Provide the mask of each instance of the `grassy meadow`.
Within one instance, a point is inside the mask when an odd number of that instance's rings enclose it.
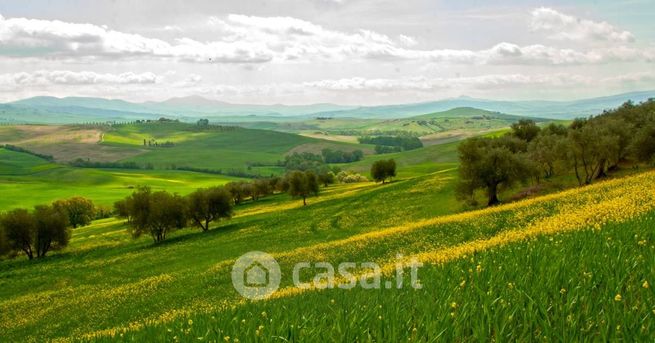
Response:
[[[75,231],[69,248],[38,262],[21,259],[0,262],[0,302],[2,330],[7,339],[37,341],[55,338],[63,340],[189,341],[206,340],[273,341],[282,338],[293,341],[319,341],[328,331],[353,340],[376,341],[392,338],[422,340],[473,337],[518,340],[534,337],[576,338],[585,333],[601,338],[638,338],[653,335],[653,292],[641,286],[652,279],[653,234],[644,223],[652,222],[655,201],[655,173],[650,172],[487,209],[465,212],[453,197],[456,171],[451,164],[436,164],[440,170],[420,176],[401,178],[388,185],[369,183],[330,186],[318,197],[309,199],[309,206],[282,194],[237,207],[235,217],[204,233],[191,229],[177,232],[164,243],[153,247],[150,238],[131,239],[122,220],[106,219]],[[336,263],[347,261],[373,261],[381,265],[387,278],[400,253],[406,262],[411,256],[426,264],[418,271],[423,290],[303,290],[295,288],[287,278],[271,300],[245,303],[234,290],[229,277],[232,263],[240,254],[257,249],[273,254],[287,277],[296,261],[318,260]],[[595,299],[592,309],[578,305],[583,299]],[[576,251],[580,259],[566,258],[569,251]],[[614,249],[625,252],[618,259]],[[528,287],[539,279],[540,287]],[[587,332],[578,331],[583,321]],[[636,327],[635,317],[644,318]],[[584,287],[595,282],[596,288]],[[544,273],[553,277],[543,280]]]
[[[472,208],[455,199],[458,171],[458,138],[434,143],[418,149],[383,155],[367,155],[360,161],[336,165],[368,176],[373,161],[394,158],[399,169],[392,183],[365,182],[330,185],[307,199],[308,204],[282,193],[237,205],[232,219],[216,222],[208,232],[190,227],[171,233],[163,243],[153,245],[151,237],[131,238],[126,221],[115,218],[102,219],[73,231],[69,246],[42,259],[30,260],[24,257],[0,260],[0,341],[55,342],[135,341],[317,342],[326,340],[368,342],[401,341],[553,341],[610,340],[643,341],[655,335],[654,257],[655,241],[655,171],[627,168],[614,173],[615,177],[583,187],[570,188],[575,182],[570,175],[544,181],[537,195],[510,197],[531,184],[503,190],[500,197],[507,203],[489,208]],[[130,124],[95,130],[99,139],[64,143],[82,145],[89,151],[99,147],[136,153],[117,160],[153,165],[153,169],[78,168],[25,153],[0,148],[0,207],[3,211],[75,196],[84,196],[107,208],[142,185],[184,195],[198,189],[242,179],[223,175],[170,170],[172,164],[212,169],[241,168],[269,175],[285,172],[273,164],[290,152],[319,152],[323,147],[370,150],[370,146],[344,141],[331,141],[287,133],[242,128],[211,131],[197,130],[192,124]],[[422,289],[404,288],[341,290],[342,277],[333,288],[299,288],[291,282],[293,266],[304,261],[339,263],[371,261],[382,267],[382,286],[395,281],[396,266],[422,262],[418,275]],[[244,300],[232,286],[231,272],[235,259],[249,251],[264,251],[275,257],[282,271],[282,285],[269,299],[258,301]],[[49,126],[0,130],[0,138],[32,148],[40,146],[39,138],[50,137],[49,146],[59,146],[56,131]],[[358,265],[353,272],[357,281],[370,281],[370,270]],[[173,142],[173,147],[144,146],[144,141]],[[308,279],[322,270],[313,265],[301,274]],[[478,131],[494,138],[507,130]],[[65,127],[66,132],[78,132],[83,127]],[[252,161],[265,165],[247,169]]]
[[[349,142],[333,141],[288,133],[265,130],[231,127],[200,129],[195,124],[181,123],[134,123],[109,126],[105,125],[48,125],[0,126],[0,144],[14,144],[38,153],[53,156],[56,161],[64,163],[79,159],[95,162],[134,162],[143,167],[149,165],[157,169],[170,169],[174,167],[188,167],[213,170],[245,172],[249,174],[266,176],[282,174],[283,170],[276,166],[290,152],[306,152],[319,153],[325,148],[347,151],[360,150],[367,154],[373,154],[373,146]],[[161,144],[168,142],[173,143],[172,147],[155,146],[154,142]],[[144,145],[144,141],[153,143]]]
[[[3,211],[20,207],[31,207],[38,204],[50,203],[55,200],[75,196],[82,196],[90,199],[100,206],[111,207],[115,201],[132,193],[134,188],[139,185],[148,185],[155,189],[162,189],[183,194],[189,193],[197,188],[223,184],[240,179],[232,177],[180,171],[162,170],[138,170],[75,168],[49,162],[37,157],[27,154],[0,149],[0,191],[3,195],[0,199],[0,207]]]

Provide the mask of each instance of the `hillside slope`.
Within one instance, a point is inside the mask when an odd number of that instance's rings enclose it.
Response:
[[[319,151],[323,148],[348,151],[360,149],[367,153],[372,152],[370,147],[354,143],[334,142],[288,133],[265,130],[213,126],[202,128],[194,124],[170,122],[143,123],[108,125],[34,125],[0,126],[0,144],[10,144],[19,146],[38,153],[53,156],[57,162],[68,162],[78,159],[95,162],[135,162],[142,167],[150,165],[156,169],[175,169],[172,167],[188,167],[227,171],[234,171],[266,176],[282,173],[284,169],[275,165],[284,159],[285,155],[293,151]]]
[[[294,288],[286,278],[275,298],[283,298],[287,311],[271,308],[269,302],[243,303],[231,286],[230,271],[234,260],[246,251],[260,250],[272,253],[281,265],[283,275],[290,275],[295,262],[319,259],[335,263],[346,261],[372,261],[380,264],[384,271],[391,272],[399,252],[407,259],[415,257],[429,265],[467,258],[473,254],[548,235],[632,222],[655,209],[655,171],[595,184],[590,186],[483,210],[461,213],[453,197],[454,169],[444,169],[438,172],[381,186],[370,183],[333,186],[317,198],[310,198],[308,207],[283,195],[237,208],[236,217],[205,234],[193,230],[181,231],[164,244],[154,247],[148,239],[130,240],[121,221],[105,220],[75,231],[71,246],[64,251],[38,263],[21,260],[0,262],[0,324],[8,340],[62,337],[112,338],[121,334],[141,340],[206,337],[217,340],[229,335],[246,341],[254,338],[264,315],[267,338],[292,324],[297,325],[303,312],[309,316],[301,333],[293,332],[294,337],[315,337],[327,331],[313,320],[314,312],[298,311],[313,296]],[[462,310],[478,306],[466,297],[422,300],[425,306],[411,305],[422,332],[431,332],[428,318],[439,318],[439,323],[450,317],[449,312],[424,311],[455,302]],[[443,294],[446,290],[439,269],[429,268],[421,279],[428,294]],[[581,288],[576,290],[570,274],[561,274],[556,290],[536,288],[548,300],[563,287],[584,297],[594,296]],[[343,293],[333,290],[326,296],[336,301],[364,305],[371,294],[361,290]],[[405,330],[406,326],[388,317],[389,313],[366,308],[361,313],[367,317],[384,319],[392,331]],[[385,304],[399,304],[400,298],[418,302],[420,298],[393,293],[384,296]],[[483,261],[482,270],[496,266],[492,261],[498,257],[476,257],[472,265]],[[502,283],[509,271],[495,281],[491,296],[509,287]],[[540,258],[529,266],[544,268],[553,260]],[[342,327],[349,325],[348,315],[331,318]],[[551,321],[551,327],[541,327],[542,332],[555,333],[561,324]],[[615,312],[606,311],[613,326],[622,322]],[[612,279],[611,286],[627,287],[624,279]],[[643,240],[630,233],[623,245]],[[507,331],[484,328],[479,329],[495,336]],[[610,290],[634,297],[635,290]],[[578,318],[586,312],[572,306],[571,311]],[[512,257],[519,260],[529,255],[518,250]],[[493,310],[505,319],[511,312]],[[650,293],[640,304],[648,304],[654,295]],[[248,330],[241,330],[240,318],[245,320]],[[512,259],[502,269],[512,271]],[[368,330],[375,330],[375,325],[365,320]],[[318,296],[321,301],[318,309],[323,309],[325,297]],[[506,326],[509,322],[504,320],[491,322]],[[454,290],[460,283],[459,276],[455,276]],[[589,260],[605,256],[587,254]],[[222,325],[236,318],[239,323]],[[466,322],[455,322],[462,330]],[[449,273],[460,271],[455,266]]]

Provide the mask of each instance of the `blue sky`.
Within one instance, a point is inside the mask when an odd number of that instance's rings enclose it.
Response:
[[[435,100],[463,95],[499,99],[545,99],[560,100],[655,89],[655,1],[519,1],[351,0],[201,1],[0,1],[0,102],[38,95],[69,96],[94,96],[138,101],[161,100],[171,97],[197,95],[228,102],[305,104],[322,102],[369,105]]]

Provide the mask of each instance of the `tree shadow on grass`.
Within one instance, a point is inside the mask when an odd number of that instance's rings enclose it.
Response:
[[[195,228],[191,227],[182,229],[186,231],[196,231],[192,233],[187,233],[168,238],[162,242],[158,243],[151,242],[151,243],[143,246],[136,250],[141,250],[164,247],[182,242],[192,242],[212,238],[216,236],[238,231],[246,227],[264,220],[257,220],[255,221],[249,221],[246,223],[223,223],[211,228],[207,231],[203,231],[199,228]]]

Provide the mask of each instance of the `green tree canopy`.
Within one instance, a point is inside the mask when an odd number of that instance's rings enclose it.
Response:
[[[375,161],[371,167],[371,176],[376,182],[380,182],[385,183],[387,179],[390,179],[396,176],[396,162],[392,158],[388,160],[381,160]]]
[[[499,203],[498,195],[499,187],[507,187],[517,182],[529,179],[533,174],[532,166],[527,160],[524,153],[516,150],[521,145],[514,141],[518,138],[506,136],[501,138],[470,138],[461,143],[458,148],[460,163],[460,180],[457,188],[459,197],[471,196],[476,189],[484,189],[487,194],[489,206]]]
[[[200,227],[203,231],[207,231],[211,222],[224,218],[230,218],[232,214],[232,201],[230,193],[224,187],[214,187],[205,189],[199,189],[187,196],[187,211],[189,217],[196,226]]]
[[[539,166],[545,178],[549,178],[555,175],[557,165],[565,161],[567,144],[566,140],[566,136],[562,136],[558,133],[554,133],[545,130],[531,141],[528,146],[528,155],[531,160]]]
[[[529,142],[536,138],[540,131],[540,129],[533,120],[527,119],[522,119],[517,122],[511,125],[512,135],[524,141]]]
[[[171,194],[165,191],[152,192],[149,187],[139,187],[134,193],[126,198],[124,202],[117,203],[118,207],[117,212],[128,219],[130,226],[130,233],[136,238],[144,234],[150,234],[156,244],[164,240],[169,232],[185,227],[187,220],[186,203],[183,197],[176,194]]]
[[[69,199],[54,201],[53,206],[58,210],[68,215],[69,224],[76,228],[79,226],[85,226],[91,223],[95,216],[95,206],[91,200],[81,197],[74,197]]]
[[[36,227],[36,236],[33,244],[36,249],[37,257],[45,257],[48,251],[61,249],[69,243],[71,232],[69,228],[68,215],[64,212],[59,210],[53,206],[41,205],[34,208],[34,215]]]
[[[303,171],[293,171],[287,175],[288,191],[291,196],[296,197],[301,197],[303,200],[303,205],[306,205],[306,198],[313,194],[318,196],[319,190],[319,182],[316,174],[311,171],[301,172]]]
[[[5,241],[5,249],[9,252],[20,251],[24,252],[29,259],[33,259],[36,249],[32,249],[36,238],[36,222],[34,216],[25,209],[16,209],[8,212],[0,218],[0,228]]]

